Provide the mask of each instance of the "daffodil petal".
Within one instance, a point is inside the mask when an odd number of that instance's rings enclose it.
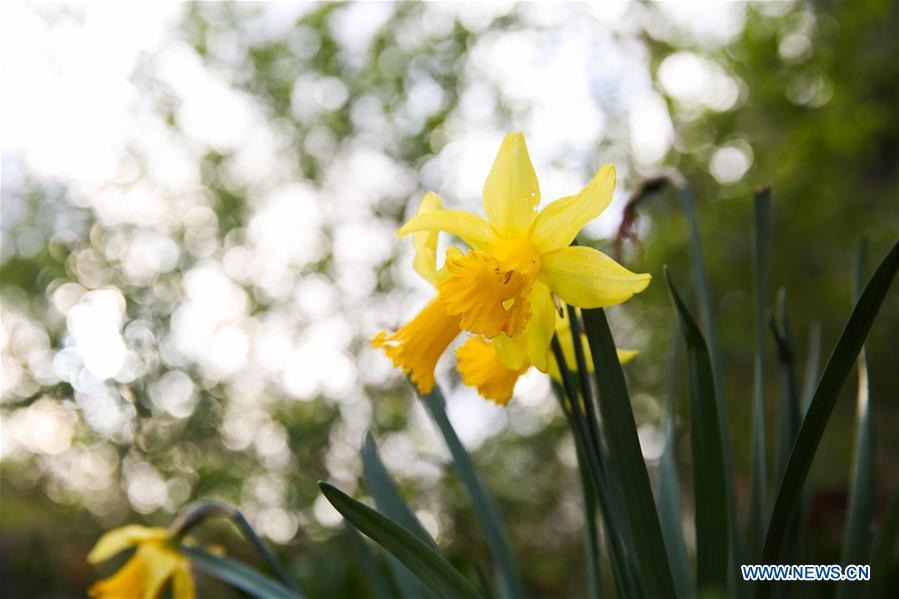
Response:
[[[531,317],[525,329],[516,341],[524,348],[528,361],[542,372],[547,372],[548,366],[548,351],[555,328],[557,314],[549,289],[542,283],[536,282],[530,296],[531,310]]]
[[[626,364],[634,359],[640,352],[639,350],[631,349],[620,349],[619,347],[616,351],[620,364]]]
[[[652,276],[647,273],[639,274],[631,272],[598,250],[583,246],[573,246],[564,248],[543,256],[539,280],[546,284],[558,296],[567,303],[580,308],[594,308],[610,306],[626,301],[633,295],[642,291],[648,286]]]
[[[433,210],[428,212],[418,214],[405,223],[397,232],[397,236],[402,237],[409,234],[422,232],[441,231],[457,236],[474,249],[487,249],[497,240],[497,233],[488,222],[474,214],[458,210]]]
[[[93,565],[107,560],[122,551],[137,544],[148,541],[163,540],[168,536],[165,528],[152,528],[133,524],[120,527],[109,531],[102,536],[87,556],[87,561]]]
[[[179,565],[172,578],[172,593],[173,599],[196,599],[196,594],[195,585],[191,573],[189,561],[186,560]]]
[[[611,202],[616,182],[616,172],[613,165],[605,165],[598,171],[591,182],[577,194],[556,200],[545,207],[535,219],[529,237],[531,243],[542,253],[548,253],[569,246],[583,226],[599,216]]]
[[[142,599],[156,599],[165,584],[179,569],[186,558],[182,557],[176,550],[163,546],[162,543],[149,543],[140,545],[137,551],[137,555],[141,562],[144,576],[144,594]]]
[[[112,576],[95,582],[88,590],[88,595],[95,599],[111,599],[130,598],[141,599],[144,593],[144,569],[139,557],[134,555],[116,572]]]
[[[413,267],[418,274],[433,285],[437,284],[436,254],[438,239],[438,230],[424,231],[413,234],[413,245],[415,252]],[[428,192],[421,201],[417,214],[423,214],[441,209],[442,205],[439,196],[432,192]]]
[[[464,384],[477,388],[481,396],[500,405],[507,405],[512,396],[516,382],[520,376],[527,369],[526,365],[520,370],[506,368],[498,358],[495,346],[481,337],[472,337],[456,351],[458,361],[458,370]]]
[[[484,209],[489,221],[501,236],[508,239],[513,238],[524,237],[529,229],[536,214],[535,210],[540,201],[539,183],[528,153],[523,133],[515,132],[506,135],[499,150],[485,184],[483,191]]]
[[[492,340],[499,360],[506,368],[513,370],[520,370],[528,365],[528,358],[525,349],[515,340],[505,334],[500,334]]]

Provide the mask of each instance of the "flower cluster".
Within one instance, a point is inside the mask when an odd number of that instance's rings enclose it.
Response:
[[[570,245],[582,227],[601,214],[611,201],[615,185],[615,169],[610,165],[603,166],[580,193],[557,199],[538,212],[540,189],[522,133],[510,133],[505,137],[483,188],[485,219],[464,211],[445,209],[436,193],[425,194],[417,213],[396,232],[399,237],[411,235],[415,251],[414,270],[436,288],[436,295],[409,323],[392,333],[380,332],[371,343],[382,350],[412,379],[421,394],[429,394],[435,385],[434,370],[439,357],[462,331],[472,334],[457,351],[458,367],[464,383],[476,387],[481,395],[504,406],[510,400],[516,379],[531,366],[552,374],[555,368],[548,349],[557,326],[565,326],[560,301],[581,309],[613,306],[646,289],[651,275],[633,273],[594,248]],[[437,240],[441,231],[461,239],[468,247],[467,252],[454,246],[447,249],[443,266],[437,269]],[[622,358],[632,357],[633,353],[623,353]]]

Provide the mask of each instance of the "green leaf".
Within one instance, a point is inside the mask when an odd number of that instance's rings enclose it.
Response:
[[[438,549],[436,543],[431,537],[402,497],[382,461],[373,437],[369,431],[364,440],[361,454],[365,480],[376,503],[379,511],[411,532],[434,549]]]
[[[691,270],[700,319],[704,326],[718,406],[727,496],[729,536],[731,547],[731,561],[728,582],[728,595],[736,595],[737,572],[743,553],[742,536],[739,531],[737,517],[737,508],[731,442],[729,432],[727,403],[723,383],[723,368],[713,298],[703,254],[698,221],[690,188],[685,182],[676,182],[683,210],[688,226],[691,263]]]
[[[677,331],[674,331],[671,341],[668,378],[666,388],[667,402],[662,427],[665,438],[663,449],[657,468],[657,486],[659,502],[659,517],[675,584],[679,596],[686,597],[693,595],[689,564],[681,514],[680,490],[678,480],[674,423],[675,425],[678,351],[680,346],[677,339]]]
[[[592,446],[580,401],[578,387],[572,373],[568,368],[565,357],[556,335],[551,339],[551,345],[562,379],[564,391],[560,393],[560,386],[554,383],[554,388],[570,427],[577,450],[579,470],[589,478],[599,503],[603,525],[616,594],[621,597],[628,597],[640,594],[639,578],[633,573],[625,553],[624,545],[631,546],[629,532],[621,504],[616,494],[617,487],[608,482],[615,479],[614,472],[608,472],[610,466],[607,457],[602,455],[602,445],[598,448]]]
[[[782,476],[789,458],[789,454],[798,432],[800,416],[798,383],[795,368],[795,355],[787,310],[785,289],[781,288],[778,293],[778,307],[777,314],[771,316],[770,325],[775,342],[780,370],[779,424],[778,465],[778,477]]]
[[[364,441],[361,454],[365,480],[380,512],[401,525],[435,550],[437,550],[437,545],[421,524],[400,494],[379,456],[377,448],[371,433],[368,433]],[[401,594],[406,597],[419,597],[428,594],[413,574],[402,563],[388,555],[388,563]]]
[[[726,588],[729,563],[728,556],[729,548],[725,472],[714,384],[708,350],[703,336],[677,291],[666,267],[665,274],[670,294],[678,315],[687,347],[688,381],[691,421],[691,441],[693,464],[697,568],[697,587],[700,592],[710,588],[722,591]]]
[[[856,408],[857,419],[855,452],[854,452],[847,518],[842,557],[843,564],[857,564],[868,563],[871,536],[874,520],[876,488],[876,453],[874,425],[871,414],[871,396],[865,346],[863,345],[857,361],[858,382]],[[853,297],[857,300],[860,293],[864,274],[867,249],[866,242],[863,238],[857,249],[853,271]],[[856,590],[847,582],[843,582],[838,589],[838,597],[850,597]]]
[[[821,337],[821,327],[819,322],[813,322],[809,330],[806,362],[801,397],[801,414],[800,423],[806,414],[818,382],[820,365]],[[812,493],[810,488],[806,487],[802,492],[800,503],[800,511],[797,518],[798,525],[796,549],[793,555],[796,563],[808,563],[811,547],[811,535],[809,515],[811,508]]]
[[[598,456],[588,450],[585,432],[573,413],[574,404],[570,398],[573,393],[577,397],[577,387],[574,383],[574,378],[568,369],[558,338],[553,334],[552,347],[564,387],[553,380],[553,389],[568,423],[577,450],[578,468],[582,481],[585,479],[590,483],[599,502],[606,542],[609,552],[609,560],[612,570],[612,582],[619,597],[630,597],[637,594],[635,581],[625,561],[620,528],[624,521],[615,514],[619,513],[610,500],[610,487],[606,482],[606,475]]]
[[[260,599],[301,599],[301,595],[262,574],[256,570],[236,561],[208,553],[196,547],[181,545],[179,550],[187,555],[196,569]]]
[[[459,597],[481,597],[475,588],[436,551],[429,545],[400,525],[371,508],[358,501],[326,482],[319,482],[319,487],[331,504],[361,532],[380,545],[394,556],[440,597],[454,598]]]
[[[390,599],[396,595],[391,590],[387,580],[377,559],[355,527],[345,520],[345,531],[351,547],[358,559],[366,579],[371,585],[375,599]]]
[[[840,391],[847,378],[867,336],[899,267],[899,242],[896,242],[880,264],[856,303],[848,321],[828,361],[802,424],[785,473],[780,483],[776,501],[771,516],[761,563],[773,564],[778,563],[792,513],[796,508],[813,459]],[[770,585],[764,585],[766,593],[770,590]]]
[[[765,426],[765,321],[767,286],[767,261],[769,228],[770,188],[763,188],[754,193],[753,204],[754,225],[753,230],[754,263],[755,331],[755,350],[753,388],[750,498],[747,537],[750,557],[758,555],[761,548],[767,515],[767,472],[765,443],[766,439]]]
[[[272,570],[291,591],[299,593],[296,586],[281,565],[244,516],[238,509],[224,502],[213,499],[201,499],[194,502],[182,510],[170,526],[174,538],[180,541],[187,533],[191,529],[210,517],[226,517],[238,528]]]
[[[471,500],[473,509],[501,575],[500,597],[523,597],[524,593],[517,566],[513,557],[507,533],[491,495],[477,473],[470,457],[461,442],[446,414],[444,398],[436,385],[431,393],[421,398],[445,440],[453,460],[453,465]]]
[[[821,338],[821,327],[820,322],[814,321],[809,330],[808,344],[806,362],[803,380],[803,384],[801,396],[802,400],[801,411],[803,418],[810,404],[819,380],[820,368]]]
[[[899,484],[894,490],[888,511],[884,518],[874,543],[870,561],[871,569],[871,582],[870,597],[887,597],[886,586],[890,580],[891,574],[896,574],[897,567],[899,562],[896,558],[899,551]]]
[[[597,502],[596,496],[587,471],[583,468],[579,468],[584,512],[585,544],[585,555],[587,564],[588,596],[594,599],[599,599],[603,596],[601,583],[600,564],[600,552],[598,539],[596,514]],[[583,460],[579,459],[579,463]]]
[[[604,435],[608,445],[610,457],[620,475],[615,482],[620,486],[625,511],[632,535],[634,553],[646,594],[652,596],[675,597],[676,592],[647,471],[643,458],[624,377],[609,327],[602,309],[590,309],[582,312],[589,344],[594,363]]]

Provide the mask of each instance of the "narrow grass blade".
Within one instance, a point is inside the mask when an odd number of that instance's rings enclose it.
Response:
[[[777,477],[783,476],[799,426],[800,413],[798,384],[795,367],[795,355],[787,310],[785,289],[781,288],[778,293],[778,306],[776,314],[771,316],[770,323],[771,330],[774,337],[780,371],[780,381],[778,447],[777,460],[778,468]]]
[[[888,511],[882,523],[874,542],[870,561],[871,569],[871,583],[870,596],[875,598],[888,597],[888,589],[891,576],[899,576],[899,484],[894,490]]]
[[[803,418],[807,411],[818,383],[820,371],[821,335],[821,327],[820,322],[813,322],[809,331],[809,336],[806,361],[801,398],[801,411]]]
[[[597,461],[602,465],[604,472],[608,470],[607,458],[604,454],[588,367],[582,340],[580,318],[577,310],[569,305],[567,310],[570,326],[570,333],[574,350],[581,396],[583,409],[574,410],[573,417],[584,423],[587,430],[590,449],[583,450],[595,452]],[[589,588],[594,596],[600,596],[601,592],[598,556],[599,552],[598,541],[596,534],[596,492],[590,485],[589,477],[585,471],[581,470],[581,475],[584,498],[585,521],[587,529],[588,577]],[[608,521],[613,522],[621,522],[616,515],[610,514]],[[613,500],[607,500],[609,505],[614,505]],[[615,490],[609,488],[610,494]],[[579,458],[579,463],[585,461]],[[618,534],[614,529],[612,534]]]
[[[819,322],[813,322],[810,328],[808,339],[807,352],[800,407],[801,413],[800,422],[805,417],[819,379],[821,340],[821,327]],[[811,491],[807,486],[802,492],[798,518],[798,527],[796,548],[793,554],[795,563],[808,563],[811,547],[811,534],[809,516],[811,505]]]
[[[600,409],[603,420],[604,437],[607,441],[611,460],[621,475],[616,477],[622,493],[623,506],[633,539],[633,549],[646,595],[674,597],[676,592],[647,471],[643,458],[623,373],[618,359],[614,342],[603,309],[590,309],[582,312],[590,349],[594,362]]]
[[[490,586],[490,581],[484,569],[478,564],[474,564],[475,571],[478,581],[478,587],[485,599],[494,599],[494,596]]]
[[[196,547],[181,545],[179,550],[187,555],[196,569],[260,599],[301,599],[302,596],[276,581],[265,576],[256,570],[236,561],[208,553]]]
[[[703,336],[677,291],[666,267],[665,274],[672,301],[679,317],[687,347],[688,381],[691,421],[691,443],[693,460],[697,569],[697,589],[701,593],[710,589],[722,591],[726,588],[729,563],[728,556],[729,547],[725,473],[714,384],[708,350]]]
[[[402,497],[380,458],[372,435],[368,433],[363,444],[361,455],[365,480],[380,512],[405,528],[436,551],[437,545],[424,528]],[[398,560],[392,556],[388,556],[388,563],[395,582],[404,597],[419,597],[427,595],[427,591],[410,571]]]
[[[359,533],[349,521],[345,521],[345,531],[350,545],[357,557],[366,579],[370,584],[375,599],[392,599],[395,595],[391,588],[378,560]]]
[[[876,444],[874,426],[871,413],[871,399],[866,351],[863,345],[857,361],[858,382],[856,410],[857,417],[856,438],[846,526],[842,557],[843,564],[857,564],[868,563],[871,534],[874,518],[876,490]],[[855,258],[853,272],[853,297],[857,300],[861,292],[865,268],[867,249],[866,240],[862,239],[858,247]],[[847,581],[839,585],[838,597],[850,597],[856,590]]]
[[[371,508],[358,501],[326,482],[320,482],[319,487],[331,504],[361,532],[383,547],[400,561],[422,581],[440,597],[454,598],[459,597],[481,597],[475,588],[436,551],[429,545],[400,525]]]
[[[379,511],[405,528],[431,547],[437,551],[437,546],[435,542],[424,528],[411,509],[399,493],[380,457],[373,436],[368,432],[364,441],[361,454],[365,479],[371,493],[377,505]]]
[[[517,566],[514,560],[507,533],[491,495],[476,472],[470,456],[462,444],[445,411],[445,402],[439,388],[435,387],[432,393],[421,397],[446,442],[453,460],[453,465],[471,500],[473,509],[501,575],[500,597],[523,597],[524,593]]]
[[[607,482],[607,477],[599,457],[589,450],[586,432],[583,428],[583,424],[574,413],[578,393],[574,378],[568,367],[558,339],[554,335],[551,346],[562,378],[562,385],[553,382],[554,390],[573,436],[577,450],[579,472],[587,478],[592,485],[600,506],[603,528],[616,595],[620,597],[631,597],[639,594],[639,586],[628,565],[624,551],[620,527],[624,524],[617,505],[610,500],[612,488]],[[571,397],[576,397],[572,402]]]
[[[768,528],[761,563],[776,564],[781,555],[788,524],[797,504],[815,454],[839,393],[860,351],[899,267],[899,242],[896,242],[880,264],[856,303],[846,326],[829,359],[801,427],[785,473],[782,478]],[[765,585],[764,593],[770,591],[770,585]]]
[[[669,354],[668,374],[666,385],[666,407],[663,421],[664,447],[657,466],[657,479],[656,484],[659,501],[659,517],[675,584],[679,597],[689,597],[695,594],[692,587],[689,562],[683,528],[681,512],[681,501],[676,456],[675,430],[678,362],[680,352],[679,331],[676,327],[672,332]]]
[[[677,185],[684,214],[688,225],[691,262],[691,269],[700,319],[704,327],[711,365],[718,407],[727,493],[729,535],[731,546],[731,562],[728,580],[728,595],[737,595],[737,568],[742,561],[743,549],[742,537],[738,525],[733,460],[729,427],[727,404],[723,381],[723,368],[713,298],[703,254],[698,220],[695,212],[692,194],[688,185],[684,182]]]
[[[589,479],[589,475],[583,468],[579,468],[583,501],[585,537],[585,558],[587,563],[588,591],[588,596],[594,599],[600,599],[603,595],[602,590],[600,568],[600,551],[596,516],[597,500],[592,484]],[[579,457],[579,465],[584,459]]]
[[[170,530],[175,538],[180,541],[187,533],[191,529],[210,517],[226,517],[236,526],[273,571],[290,590],[299,593],[293,581],[250,524],[243,514],[236,508],[224,502],[213,499],[201,499],[187,506],[170,525]]]
[[[573,373],[568,369],[564,355],[556,335],[552,340],[552,348],[569,398],[568,409],[563,404],[563,410],[569,418],[569,423],[578,447],[580,463],[588,466],[590,475],[599,504],[603,522],[603,528],[609,553],[617,595],[621,597],[644,595],[640,576],[625,548],[633,547],[634,543],[624,510],[620,486],[614,482],[619,480],[615,467],[603,445],[593,445],[577,384]]]
[[[776,348],[780,373],[779,380],[778,422],[777,471],[777,479],[783,476],[799,429],[800,415],[798,386],[795,369],[795,355],[786,303],[786,290],[782,288],[778,291],[777,310],[770,316],[770,326]],[[789,527],[789,542],[784,551],[785,562],[795,563],[798,551],[805,549],[802,545],[806,542],[807,530],[801,519],[808,513],[803,511],[795,515]]]
[[[761,548],[767,515],[767,470],[765,445],[766,439],[765,414],[765,320],[767,289],[767,262],[769,227],[770,189],[764,188],[754,193],[753,206],[754,221],[753,232],[754,259],[753,263],[755,310],[755,351],[753,385],[750,495],[747,537],[750,556],[757,556]]]

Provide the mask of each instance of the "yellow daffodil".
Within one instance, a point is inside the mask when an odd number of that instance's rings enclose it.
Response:
[[[380,332],[372,340],[373,347],[381,348],[397,367],[402,369],[417,386],[421,394],[429,394],[435,385],[434,371],[438,360],[445,350],[460,332],[460,316],[448,314],[445,303],[438,297],[434,297],[409,323],[392,333]],[[424,279],[436,286],[445,275],[443,268],[439,273],[436,267],[437,231],[424,231],[413,235],[413,245],[415,249],[414,268]],[[441,208],[441,202],[437,194],[429,193],[423,198],[417,214],[424,214]]]
[[[194,599],[196,595],[188,558],[173,545],[166,529],[145,527],[137,525],[128,525],[110,531],[103,535],[88,556],[88,563],[95,564],[104,562],[125,549],[136,546],[136,551],[123,567],[110,577],[97,582],[89,590],[90,596],[100,599],[155,599],[159,597],[167,581],[172,580],[172,599]]]
[[[431,279],[438,289],[437,301],[446,313],[440,316],[447,330],[440,340],[449,337],[450,317],[458,317],[461,328],[495,341],[494,347],[506,367],[519,368],[526,362],[547,371],[546,354],[556,321],[552,294],[571,305],[582,308],[604,307],[620,303],[646,288],[651,278],[649,274],[635,274],[594,248],[570,245],[582,227],[600,214],[611,201],[615,184],[615,169],[609,165],[602,167],[589,184],[577,194],[556,200],[539,212],[536,208],[540,201],[539,184],[521,133],[509,133],[504,140],[482,191],[487,220],[463,211],[442,209],[436,195],[429,210],[421,211],[398,230],[398,236],[415,234],[417,246],[423,244],[439,231],[450,233],[463,240],[470,248],[466,254],[455,248],[447,252],[444,268]],[[436,321],[437,308],[432,307]]]
[[[508,405],[518,378],[526,372],[532,364],[523,361],[510,366],[503,362],[495,339],[491,342],[479,336],[474,336],[467,340],[456,352],[459,373],[464,384],[477,388],[481,396],[501,405]],[[577,372],[577,366],[574,346],[570,331],[570,323],[567,317],[558,319],[555,329],[567,367],[570,371]],[[545,361],[548,365],[548,372],[555,380],[560,381],[561,373],[551,351],[547,351]],[[622,365],[633,359],[640,352],[636,350],[618,349],[617,354]],[[593,372],[593,362],[586,336],[582,334],[582,341],[588,369]],[[524,360],[523,354],[517,354]]]

